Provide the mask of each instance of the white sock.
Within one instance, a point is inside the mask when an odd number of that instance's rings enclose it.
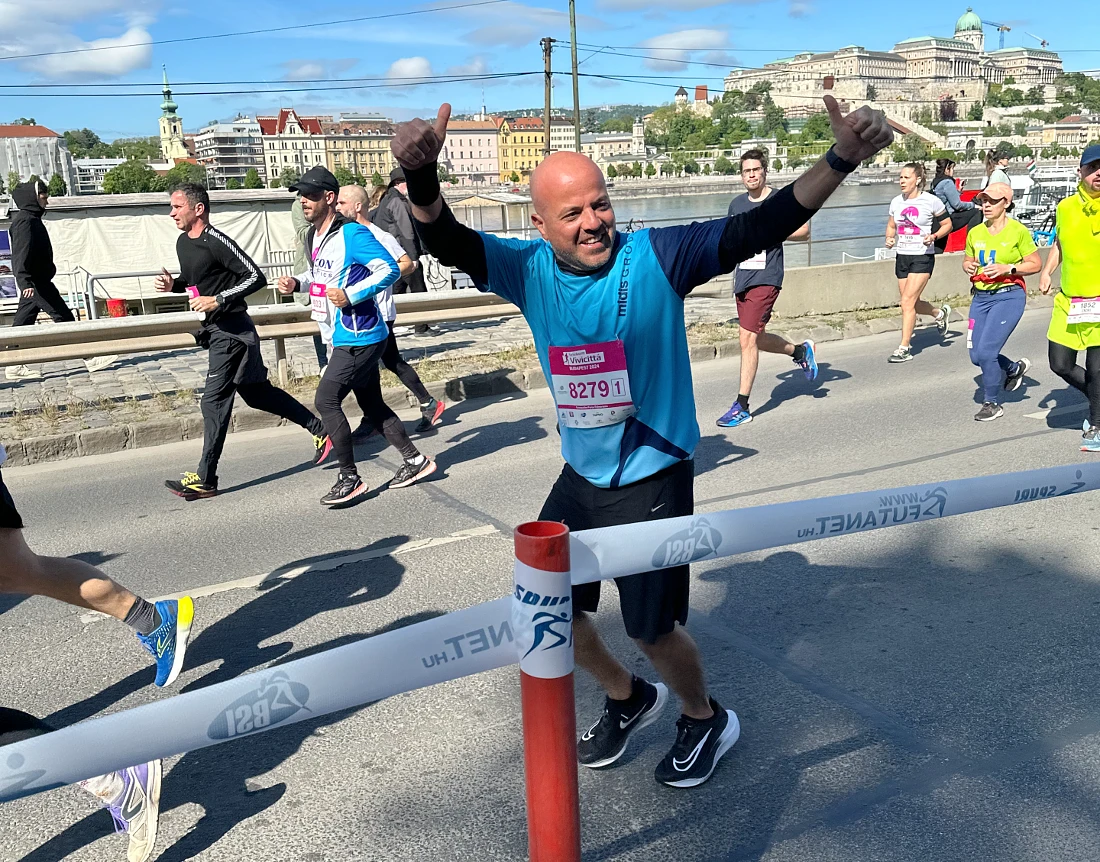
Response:
[[[414,466],[421,466],[427,459],[423,454],[419,454],[414,458],[406,462]]]
[[[120,772],[115,772],[78,782],[80,787],[95,796],[105,805],[109,805],[117,801],[121,796],[124,790],[123,780]]]

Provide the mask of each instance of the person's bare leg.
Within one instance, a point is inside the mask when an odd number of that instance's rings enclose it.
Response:
[[[768,332],[762,332],[757,337],[757,346],[760,351],[775,354],[783,354],[789,356],[793,356],[795,349],[795,345],[782,337]]]
[[[930,278],[930,274],[922,273],[911,273],[907,278],[899,281],[903,324],[901,345],[909,346],[914,329],[918,313],[935,316],[936,310],[929,302],[919,299]]]
[[[649,659],[662,678],[682,700],[684,714],[692,718],[704,720],[712,717],[714,712],[710,704],[700,653],[693,639],[683,628],[677,625],[671,632],[661,637],[652,645],[639,640],[635,641]]]
[[[136,601],[136,596],[93,566],[74,559],[41,556],[33,552],[25,542],[20,529],[0,529],[0,558],[6,562],[0,569],[0,593],[44,596],[79,607],[98,611],[123,621]]]
[[[575,610],[573,621],[574,651],[576,663],[590,673],[613,700],[628,700],[632,693],[633,675],[623,664],[610,653],[587,613]]]
[[[757,374],[759,361],[758,344],[758,338],[757,334],[742,327],[739,332],[740,354],[740,383],[739,394],[750,395]]]

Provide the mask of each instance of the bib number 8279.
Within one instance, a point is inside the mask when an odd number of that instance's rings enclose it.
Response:
[[[576,399],[588,399],[598,397],[605,398],[611,395],[621,396],[623,392],[622,381],[617,378],[609,382],[605,379],[591,381],[569,382],[569,397]]]

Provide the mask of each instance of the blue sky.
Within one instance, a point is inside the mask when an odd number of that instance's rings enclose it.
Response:
[[[303,112],[378,111],[398,119],[433,113],[441,100],[452,101],[456,111],[475,111],[484,98],[490,112],[541,104],[542,86],[541,70],[540,36],[568,40],[567,0],[504,0],[465,9],[438,9],[479,0],[436,0],[430,3],[349,2],[336,4],[311,4],[281,0],[196,0],[186,5],[174,0],[0,0],[0,121],[29,116],[57,131],[87,126],[106,138],[156,134],[161,64],[167,66],[186,129],[192,132],[208,120],[293,106]],[[717,92],[730,65],[754,66],[802,50],[829,50],[852,43],[885,51],[904,37],[950,34],[966,3],[931,0],[909,7],[920,12],[907,16],[898,5],[861,0],[577,0],[578,44],[584,74],[636,78],[630,82],[590,76],[581,80],[581,105],[669,102],[677,86],[706,83]],[[1074,3],[1049,4],[1004,0],[975,10],[1013,27],[1005,45],[1038,45],[1024,31],[1046,38],[1070,71],[1100,67],[1096,42],[1070,11]],[[404,17],[301,29],[300,25],[424,9],[434,11]],[[494,79],[407,86],[408,80],[442,75],[461,77],[497,75]],[[563,75],[555,80],[555,104],[571,105],[570,81]],[[275,33],[212,39],[214,34],[273,27],[291,28]],[[555,48],[554,71],[568,71],[568,43]],[[349,78],[369,79],[370,88],[333,89]],[[90,92],[138,92],[138,96],[91,97]],[[296,87],[318,88],[308,92],[271,92]],[[80,88],[89,83],[139,86]],[[155,44],[167,39],[195,39],[184,43]],[[30,90],[10,85],[54,85]],[[212,90],[242,92],[206,96]],[[306,78],[318,84],[287,83]]]

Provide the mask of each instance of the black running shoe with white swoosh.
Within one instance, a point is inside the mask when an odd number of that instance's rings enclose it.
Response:
[[[617,701],[606,697],[604,711],[599,720],[582,735],[578,743],[578,759],[581,764],[590,768],[599,768],[611,765],[621,757],[632,734],[651,724],[658,718],[668,699],[668,688],[661,683],[653,684],[635,676],[632,697],[625,701]]]
[[[697,720],[682,714],[677,723],[677,739],[672,748],[656,769],[655,777],[658,782],[674,787],[686,788],[698,786],[709,779],[719,760],[739,738],[740,726],[735,711],[723,709],[712,697],[710,702],[715,714],[711,719]]]

